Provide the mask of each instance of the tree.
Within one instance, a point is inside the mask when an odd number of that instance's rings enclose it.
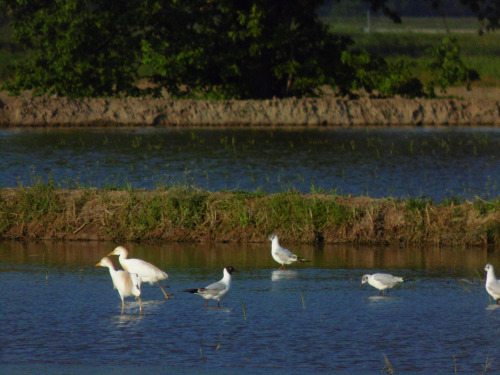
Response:
[[[25,89],[76,97],[127,94],[137,94],[136,80],[146,72],[152,82],[159,88],[164,87],[175,95],[213,95],[224,98],[261,98],[309,95],[325,84],[350,87],[349,79],[358,79],[351,69],[364,64],[346,64],[342,57],[351,42],[348,38],[332,34],[327,26],[319,20],[316,10],[324,0],[30,0],[1,0],[0,14],[10,17],[16,40],[28,53],[27,59],[13,67],[12,78],[5,87],[14,92]],[[484,0],[459,0],[471,8],[491,29],[498,26],[499,2]],[[396,21],[400,21],[399,14],[384,0],[363,0],[375,10],[380,10]],[[400,82],[388,91],[406,86],[403,79],[380,80],[386,88],[392,87],[387,82]],[[421,0],[438,7],[442,0]]]
[[[35,89],[41,92],[55,93],[70,96],[93,96],[110,94],[130,89],[136,74],[137,52],[133,47],[138,43],[137,36],[131,23],[137,2],[68,0],[5,0],[4,6],[9,10],[16,39],[28,52],[28,58],[21,64],[14,66],[14,77],[6,87],[15,91],[26,89]]]
[[[210,0],[194,4],[187,9],[186,2],[182,2],[183,11],[177,4],[167,8],[158,3],[155,23],[143,41],[143,63],[153,65],[156,73],[153,77],[156,83],[168,86],[169,90],[176,91],[182,81],[187,90],[215,91],[223,97],[258,98],[307,94],[320,85],[330,82],[340,61],[340,55],[349,42],[347,38],[338,37],[329,33],[327,26],[318,21],[314,9],[323,1],[283,0],[235,1],[229,0]],[[179,15],[173,23],[179,27],[165,33],[157,33],[162,24],[173,24],[166,21],[174,8]]]

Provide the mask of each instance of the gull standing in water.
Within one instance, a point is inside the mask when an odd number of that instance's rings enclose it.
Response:
[[[219,281],[202,288],[184,290],[184,292],[188,292],[193,294],[197,294],[206,299],[206,307],[208,307],[208,300],[213,299],[218,301],[218,307],[220,307],[220,300],[227,295],[230,289],[231,285],[231,274],[238,271],[231,266],[226,266],[223,271],[223,278]]]
[[[296,262],[309,262],[309,260],[303,259],[294,254],[289,250],[282,247],[279,243],[277,234],[271,234],[268,238],[272,243],[271,249],[271,253],[275,261],[281,264],[280,269],[285,269],[285,264],[289,265],[290,264]]]
[[[496,302],[496,304],[499,304],[500,296],[500,282],[496,277],[495,275],[493,266],[489,263],[485,266],[485,269],[484,269],[487,273],[485,287],[490,296],[492,296]]]
[[[387,289],[387,296],[389,296],[389,289],[393,287],[398,283],[404,281],[402,277],[397,277],[389,274],[381,273],[377,273],[372,275],[371,274],[367,274],[362,277],[362,282],[361,286],[368,282],[372,286],[379,289],[379,295],[383,295],[383,291]]]
[[[166,299],[168,299],[172,296],[166,293],[166,292],[160,283],[160,281],[168,278],[168,274],[163,271],[154,265],[140,259],[128,259],[128,251],[124,246],[119,246],[107,256],[115,255],[119,256],[119,261],[124,270],[131,273],[135,273],[139,276],[141,283],[149,282],[151,286],[153,283],[157,283],[160,287],[165,296]]]
[[[134,295],[139,301],[140,309],[140,313],[142,316],[142,302],[140,297],[141,293],[140,287],[141,283],[138,275],[134,273],[130,273],[126,271],[119,270],[115,270],[114,265],[108,257],[104,257],[96,266],[104,267],[108,268],[111,276],[114,287],[118,292],[122,301],[122,306],[121,315],[123,315],[125,305],[124,298]]]

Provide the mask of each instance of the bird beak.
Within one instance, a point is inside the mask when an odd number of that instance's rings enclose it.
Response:
[[[114,249],[112,252],[107,255],[108,256],[114,255],[115,253]]]
[[[101,266],[101,262],[100,262],[95,265],[96,267]]]

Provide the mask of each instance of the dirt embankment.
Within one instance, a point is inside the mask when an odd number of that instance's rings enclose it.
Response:
[[[177,100],[161,98],[122,98],[74,99],[55,97],[35,97],[28,95],[10,97],[5,93],[0,93],[0,127],[62,126],[222,126],[271,126],[275,125],[306,126],[416,126],[424,125],[435,126],[452,126],[479,125],[500,126],[500,89],[491,89],[473,95],[462,90],[455,94],[466,93],[457,99],[405,99],[401,98],[379,99],[364,98],[356,100],[331,97],[323,98],[252,100],[210,101],[194,100]]]

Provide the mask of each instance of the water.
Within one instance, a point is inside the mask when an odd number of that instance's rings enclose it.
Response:
[[[461,129],[435,129],[423,128],[401,129],[300,129],[234,129],[105,129],[0,130],[0,144],[2,155],[0,162],[0,186],[7,187],[33,184],[39,177],[46,181],[50,178],[63,187],[124,187],[151,189],[178,184],[195,186],[212,191],[227,190],[263,191],[271,193],[289,189],[294,189],[306,193],[319,190],[334,191],[339,194],[368,195],[374,197],[425,197],[439,201],[453,196],[462,199],[472,199],[477,195],[484,199],[497,198],[500,190],[500,129],[479,128]]]
[[[238,245],[161,245],[127,244],[132,255],[152,262],[169,272],[168,289],[176,298],[166,302],[159,287],[146,285],[143,289],[144,316],[139,315],[137,302],[129,298],[126,302],[125,314],[120,316],[121,302],[111,283],[108,270],[93,266],[116,246],[109,243],[40,242],[36,243],[4,242],[0,244],[0,276],[2,283],[0,318],[1,335],[0,356],[0,372],[20,374],[58,373],[90,374],[95,372],[116,374],[201,373],[381,373],[387,367],[385,357],[397,373],[480,373],[488,366],[487,373],[500,372],[500,309],[491,304],[484,288],[484,265],[488,262],[500,267],[500,254],[475,249],[404,249],[334,246],[317,249],[307,246],[297,246],[292,249],[312,261],[280,272],[270,255],[270,244]],[[180,290],[206,285],[221,278],[223,266],[229,264],[240,270],[234,274],[233,288],[222,304],[223,308],[204,308],[205,300]],[[378,271],[390,272],[408,279],[403,286],[392,290],[389,297],[378,297],[376,290],[369,286],[360,287],[361,275]],[[242,302],[247,310],[245,321]]]

